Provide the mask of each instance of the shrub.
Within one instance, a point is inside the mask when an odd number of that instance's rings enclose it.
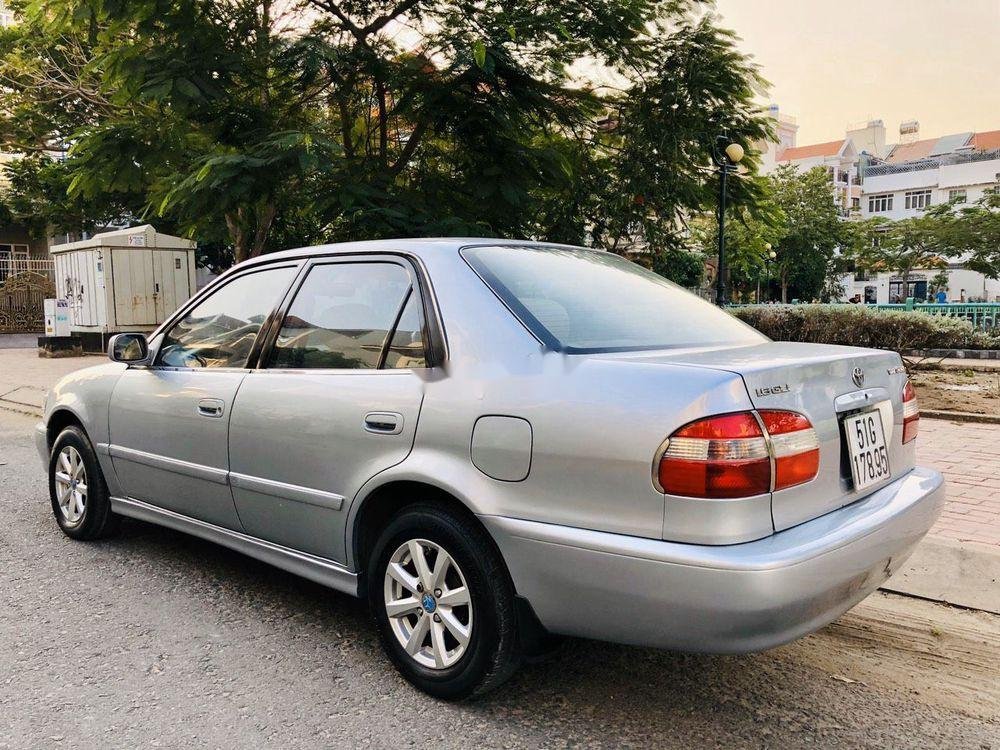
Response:
[[[864,306],[844,304],[808,305],[758,305],[733,309],[736,316],[774,340],[861,346],[899,351],[934,349],[1000,349],[1000,340],[993,335],[977,329],[964,319],[932,315],[916,311],[881,311]]]

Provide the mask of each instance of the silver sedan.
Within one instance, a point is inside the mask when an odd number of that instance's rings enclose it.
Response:
[[[898,355],[879,350],[775,342],[660,277],[612,254],[579,248],[489,239],[430,239],[352,243],[281,252],[240,264],[205,289],[149,336],[122,333],[110,341],[111,363],[70,374],[49,394],[36,442],[48,470],[54,517],[67,536],[84,540],[107,535],[124,515],[195,534],[355,596],[367,598],[389,658],[409,681],[437,697],[456,699],[481,694],[502,682],[526,655],[548,648],[558,634],[693,651],[740,652],[771,648],[822,627],[869,594],[897,569],[935,520],[945,496],[940,474],[915,465],[918,407]]]

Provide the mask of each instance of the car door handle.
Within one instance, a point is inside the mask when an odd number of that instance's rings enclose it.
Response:
[[[221,399],[208,398],[202,399],[198,402],[198,413],[202,416],[214,418],[218,418],[222,416],[224,411],[224,403]]]
[[[364,429],[370,432],[380,434],[399,434],[403,428],[403,415],[392,412],[372,412],[365,415],[364,422]]]

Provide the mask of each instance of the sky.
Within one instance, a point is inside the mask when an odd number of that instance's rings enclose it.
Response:
[[[799,125],[797,145],[841,139],[848,126],[879,118],[885,122],[888,143],[897,142],[899,122],[918,119],[921,139],[954,133],[1000,129],[1000,0],[716,0],[723,26],[731,28],[741,37],[740,48],[753,56],[772,86],[767,102],[778,104],[782,113],[795,117]]]

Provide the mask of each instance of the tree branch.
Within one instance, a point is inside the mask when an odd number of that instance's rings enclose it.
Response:
[[[427,130],[428,124],[426,120],[421,120],[413,130],[402,152],[396,162],[389,167],[389,172],[391,176],[395,177],[403,170],[412,157],[422,137]]]

